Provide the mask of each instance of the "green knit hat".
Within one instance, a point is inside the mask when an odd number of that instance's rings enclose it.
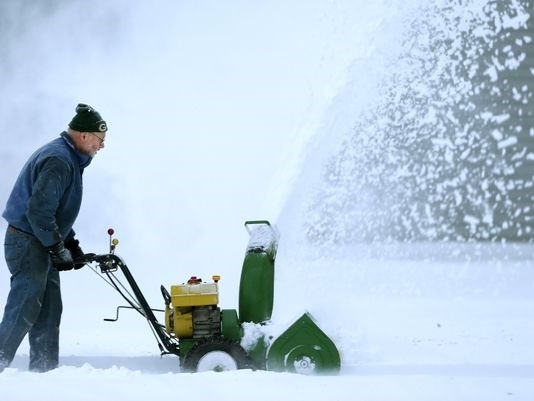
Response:
[[[99,113],[90,106],[85,104],[79,103],[76,108],[76,114],[73,118],[69,125],[71,129],[82,132],[106,132],[108,128],[107,129],[107,124],[102,118]]]

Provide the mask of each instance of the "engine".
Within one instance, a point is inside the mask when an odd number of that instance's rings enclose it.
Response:
[[[166,329],[168,333],[180,339],[199,339],[212,337],[221,335],[221,311],[218,305],[219,299],[218,286],[219,276],[213,276],[213,283],[203,283],[201,279],[193,276],[184,284],[171,286],[170,299],[170,305],[167,305],[165,312],[165,319]]]

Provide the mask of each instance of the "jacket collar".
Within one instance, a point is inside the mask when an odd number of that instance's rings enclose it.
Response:
[[[66,131],[63,131],[60,135],[64,141],[65,141],[76,157],[79,163],[80,168],[84,169],[86,167],[91,163],[92,159],[92,157],[81,152],[77,150],[74,143],[72,139],[67,133]]]

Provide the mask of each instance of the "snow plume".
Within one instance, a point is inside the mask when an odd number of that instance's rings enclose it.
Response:
[[[306,213],[306,234],[313,245],[328,246],[372,241],[469,240],[534,240],[534,215],[531,208],[534,198],[532,175],[534,144],[531,126],[533,121],[531,81],[534,73],[525,60],[534,56],[532,37],[532,1],[448,1],[429,2],[408,22],[398,55],[389,59],[378,89],[378,100],[353,116],[353,126],[335,155],[327,161],[321,180]]]

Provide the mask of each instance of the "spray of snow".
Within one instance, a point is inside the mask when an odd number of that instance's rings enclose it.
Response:
[[[328,124],[323,127],[325,141],[336,149],[320,146],[323,163],[319,163],[311,152],[303,170],[302,184],[286,207],[285,216],[294,224],[303,227],[309,242],[324,249],[361,242],[379,242],[397,240],[533,240],[534,217],[524,211],[524,204],[534,202],[532,175],[516,176],[515,171],[532,168],[532,141],[528,139],[528,118],[532,118],[531,103],[534,91],[527,84],[517,86],[510,77],[526,60],[525,53],[533,54],[531,40],[524,29],[529,19],[529,2],[435,1],[417,6],[417,18],[403,20],[405,24],[391,44],[402,50],[390,53],[380,64],[385,66],[376,79],[356,62],[349,81],[336,104],[335,113],[325,118],[338,118],[342,109],[350,118],[344,129]],[[362,81],[374,83],[374,91],[362,90]],[[366,99],[366,107],[354,107],[355,99]],[[330,136],[342,134],[343,138],[340,142]]]

